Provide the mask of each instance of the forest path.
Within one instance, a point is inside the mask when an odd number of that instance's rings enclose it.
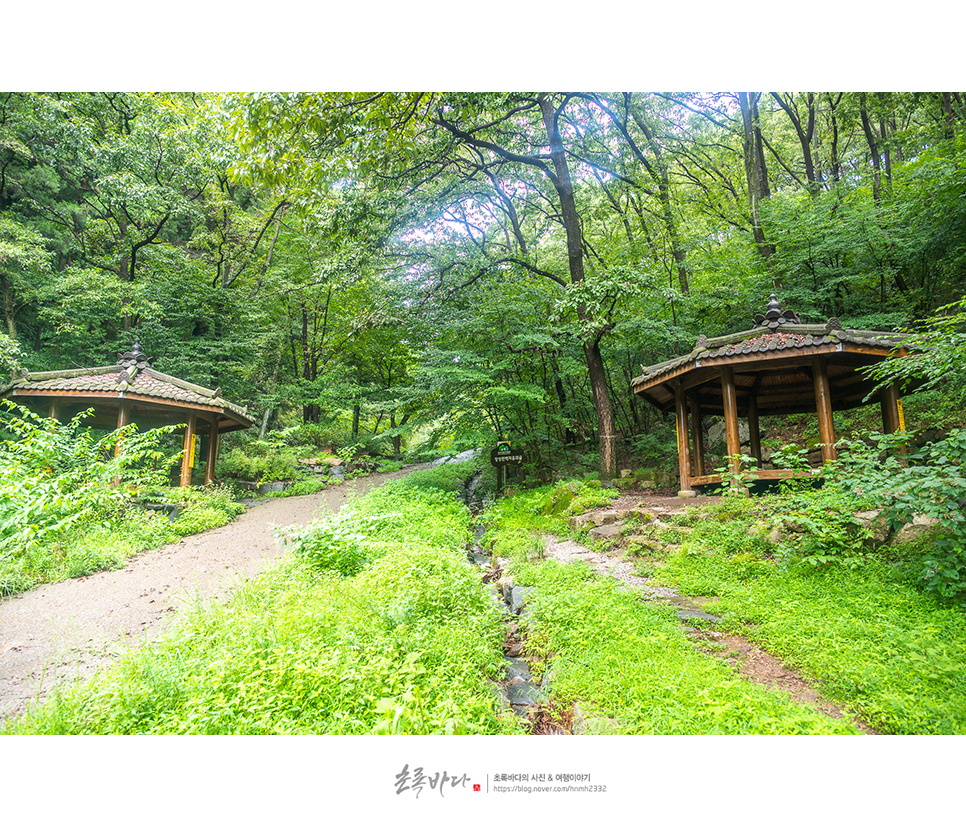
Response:
[[[46,695],[56,685],[88,677],[117,658],[128,646],[157,639],[177,618],[177,612],[206,600],[226,596],[233,587],[253,576],[282,554],[284,547],[274,529],[303,524],[338,512],[352,497],[364,494],[387,481],[432,466],[418,463],[397,472],[360,477],[312,495],[273,499],[252,507],[229,524],[129,558],[125,568],[40,586],[18,596],[0,600],[0,721],[24,711],[31,702]]]

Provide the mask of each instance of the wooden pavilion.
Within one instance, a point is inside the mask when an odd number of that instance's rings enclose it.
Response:
[[[823,462],[836,458],[833,412],[859,407],[876,385],[865,376],[869,366],[905,352],[903,334],[842,328],[836,317],[823,324],[803,324],[791,310],[783,311],[772,293],[765,313],[755,316],[753,329],[712,339],[700,335],[690,353],[646,368],[631,384],[634,392],[663,412],[675,411],[682,496],[694,496],[694,487],[721,483],[722,475],[706,472],[702,418],[707,414],[724,416],[729,469],[741,471],[739,417],[748,418],[750,454],[760,467],[755,474],[764,481],[795,477],[791,470],[763,469],[759,424],[759,416],[817,412]],[[871,400],[880,402],[885,433],[892,433],[903,427],[899,387],[893,384],[876,393]]]
[[[118,356],[118,362],[111,366],[30,373],[26,372],[0,391],[0,397],[15,401],[39,414],[62,420],[70,419],[80,412],[93,408],[93,414],[88,421],[91,426],[111,430],[133,423],[144,429],[184,423],[185,428],[180,476],[180,486],[190,486],[198,429],[204,426],[199,453],[205,460],[204,484],[210,484],[213,480],[221,435],[230,431],[249,428],[253,422],[244,409],[222,398],[220,389],[210,390],[162,373],[153,368],[136,339],[132,349]]]

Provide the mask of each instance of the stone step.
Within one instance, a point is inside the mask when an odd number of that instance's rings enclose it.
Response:
[[[606,539],[617,539],[621,538],[623,527],[623,522],[616,522],[596,527],[590,530],[588,534],[591,540],[598,541]]]

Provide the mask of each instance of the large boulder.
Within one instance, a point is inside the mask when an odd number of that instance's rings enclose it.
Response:
[[[894,542],[900,544],[911,542],[935,531],[939,523],[936,519],[927,516],[919,515],[915,515],[912,521],[904,525],[895,535]]]
[[[724,420],[722,419],[711,426],[708,430],[706,436],[709,447],[714,448],[718,446],[726,447],[727,443],[726,436],[726,425]],[[743,445],[750,443],[750,430],[747,420],[738,420],[739,437],[740,443]]]

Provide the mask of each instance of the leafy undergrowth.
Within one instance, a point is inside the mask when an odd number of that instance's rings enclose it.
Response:
[[[587,565],[519,560],[512,564],[516,580],[537,587],[528,619],[528,650],[552,659],[552,695],[557,702],[589,705],[592,713],[605,717],[611,732],[623,734],[828,734],[857,732],[851,724],[827,718],[816,710],[740,678],[723,662],[700,653],[682,630],[674,612],[658,605],[643,603],[638,595],[610,581],[596,580]]]
[[[5,401],[0,406],[0,595],[19,593],[37,584],[88,575],[96,571],[121,567],[132,554],[177,540],[182,536],[226,524],[243,510],[225,489],[167,489],[167,475],[173,459],[162,450],[164,436],[172,427],[141,432],[132,424],[100,437],[83,425],[84,413],[65,424],[39,417],[25,408]],[[136,503],[137,499],[183,505],[180,517],[171,523],[165,514],[144,510]]]
[[[85,576],[103,570],[113,570],[124,566],[129,556],[174,542],[185,536],[226,525],[244,510],[228,489],[179,488],[166,491],[162,498],[184,505],[180,515],[172,522],[165,513],[146,511],[123,497],[104,505],[65,530],[45,534],[41,530],[33,541],[20,552],[0,559],[0,595],[20,593],[38,584]]]
[[[749,531],[756,513],[768,512],[760,501],[730,499],[704,520],[695,520],[694,535],[653,573],[658,583],[676,586],[683,594],[718,597],[707,609],[723,617],[725,628],[745,636],[813,677],[824,694],[845,703],[878,731],[908,734],[955,734],[966,732],[966,619],[961,608],[946,605],[915,586],[916,566],[929,542],[905,548],[892,547],[873,553],[849,546],[847,557],[832,562],[785,558],[762,536]],[[802,540],[817,535],[806,528]],[[820,534],[829,529],[815,522]]]
[[[297,535],[299,546],[294,554],[246,585],[228,602],[195,611],[171,637],[128,654],[95,680],[55,694],[6,731],[21,733],[303,733],[326,734],[379,733],[492,733],[515,730],[498,718],[488,678],[502,676],[502,623],[465,554],[468,513],[454,498],[437,487],[455,482],[458,472],[441,468],[432,476],[391,482],[354,503],[346,512]]]
[[[479,516],[479,521],[488,526],[484,544],[496,557],[511,558],[541,551],[544,534],[563,536],[568,534],[568,518],[590,509],[606,505],[619,494],[617,490],[602,488],[600,482],[595,480],[585,481],[574,480],[566,484],[527,490],[495,503]]]

